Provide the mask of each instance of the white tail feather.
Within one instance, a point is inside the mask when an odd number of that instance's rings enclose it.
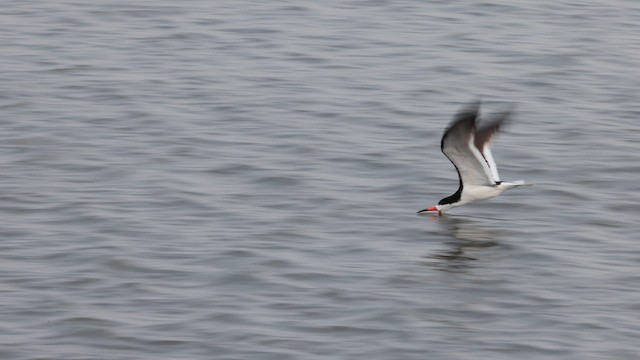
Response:
[[[506,182],[502,182],[501,185],[503,185],[511,187],[524,186],[531,186],[535,184],[531,183],[527,183],[523,180],[516,180],[518,181]]]

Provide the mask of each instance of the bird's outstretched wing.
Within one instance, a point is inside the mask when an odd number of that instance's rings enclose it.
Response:
[[[502,126],[508,122],[511,112],[507,111],[496,115],[491,119],[487,125],[482,124],[475,132],[475,141],[474,139],[475,146],[480,152],[489,167],[492,177],[495,182],[499,182],[500,179],[496,164],[492,155],[490,148],[491,143],[495,136]]]
[[[479,102],[474,102],[458,113],[448,128],[444,132],[441,142],[441,149],[444,154],[453,164],[456,168],[460,177],[461,185],[470,186],[492,186],[496,184],[488,164],[475,142],[476,136],[476,120],[478,116],[479,106]]]

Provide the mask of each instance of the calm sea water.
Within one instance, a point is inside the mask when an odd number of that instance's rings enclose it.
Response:
[[[6,1],[0,11],[0,251],[0,359],[640,359],[640,224],[640,4],[636,1],[416,1],[189,1],[42,1]],[[481,97],[486,114],[516,105],[515,118],[496,143],[493,150],[504,180],[523,179],[537,186],[514,190],[490,201],[453,210],[443,217],[418,217],[415,213],[457,190],[456,171],[438,149],[442,131],[462,104]]]

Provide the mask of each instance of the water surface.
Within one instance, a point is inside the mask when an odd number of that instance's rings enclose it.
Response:
[[[639,6],[633,1],[592,1],[568,6],[550,1],[479,2],[359,1],[209,2],[180,1],[78,3],[73,1],[7,2],[1,11],[0,132],[0,214],[3,220],[0,230],[0,357],[10,359],[563,359],[631,359],[640,357],[640,246],[638,242],[640,204],[639,159],[640,76]],[[516,105],[514,119],[493,148],[504,180],[526,179],[537,186],[514,190],[487,202],[457,209],[442,217],[418,217],[415,213],[457,190],[456,171],[438,149],[441,133],[455,112],[465,103],[481,97],[484,115]]]

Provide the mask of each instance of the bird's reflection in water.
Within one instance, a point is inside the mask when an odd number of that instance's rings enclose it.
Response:
[[[442,229],[437,234],[451,238],[446,244],[449,249],[433,254],[425,255],[425,263],[429,265],[435,265],[440,269],[448,271],[462,271],[474,267],[474,261],[478,260],[477,255],[481,249],[494,247],[499,244],[499,240],[501,237],[501,230],[494,228],[489,228],[481,225],[481,218],[468,217],[457,215],[432,216],[430,220],[438,222]]]

